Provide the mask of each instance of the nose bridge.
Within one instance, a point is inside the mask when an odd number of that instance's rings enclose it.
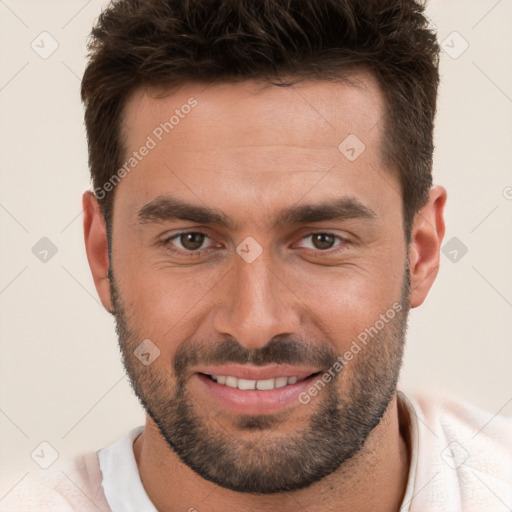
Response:
[[[220,334],[228,334],[234,337],[243,345],[249,348],[263,347],[274,336],[281,334],[297,332],[299,327],[299,313],[294,305],[293,294],[288,290],[283,280],[278,277],[278,269],[273,265],[271,255],[264,251],[260,256],[250,263],[242,257],[236,256],[233,269],[231,270],[222,303],[217,305],[215,328]]]

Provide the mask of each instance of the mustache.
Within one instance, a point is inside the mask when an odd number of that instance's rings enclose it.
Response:
[[[173,365],[175,374],[179,377],[185,375],[189,367],[200,365],[218,365],[232,363],[260,366],[271,364],[313,365],[322,369],[328,369],[336,362],[338,355],[334,350],[324,343],[315,343],[300,341],[282,336],[275,336],[264,347],[250,349],[240,344],[235,338],[225,339],[216,344],[200,342],[185,342],[181,348],[176,352]]]

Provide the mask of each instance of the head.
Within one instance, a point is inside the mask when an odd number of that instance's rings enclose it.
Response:
[[[433,129],[438,81],[438,44],[428,28],[422,5],[417,1],[305,0],[293,2],[121,0],[113,2],[101,15],[90,39],[90,56],[82,84],[91,171],[95,194],[84,193],[84,225],[88,258],[102,303],[115,316],[122,357],[136,395],[172,451],[199,475],[222,486],[242,492],[271,493],[304,488],[356,458],[393,400],[402,359],[408,310],[422,304],[436,276],[444,227],[442,212],[446,196],[442,188],[432,188]],[[212,383],[211,369],[229,365],[266,368],[278,373],[294,371],[304,380],[301,398],[280,407],[228,406],[218,398],[218,383]],[[297,386],[282,390],[292,396]]]

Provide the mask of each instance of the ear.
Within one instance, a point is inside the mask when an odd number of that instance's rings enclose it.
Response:
[[[92,191],[86,191],[82,196],[84,238],[88,261],[97,292],[104,307],[112,314],[111,296],[110,293],[110,281],[108,277],[109,264],[108,251],[108,245],[105,221],[97,200]]]
[[[430,189],[428,202],[415,216],[412,231],[411,243],[408,250],[411,279],[410,307],[414,308],[420,306],[424,301],[437,275],[439,266],[441,244],[445,233],[445,226],[443,214],[447,196],[446,190],[439,185]]]

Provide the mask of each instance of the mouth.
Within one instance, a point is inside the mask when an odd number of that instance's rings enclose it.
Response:
[[[202,374],[211,380],[217,383],[231,388],[235,388],[244,391],[252,390],[265,391],[282,388],[291,385],[293,385],[306,379],[320,374],[322,372],[317,372],[306,376],[300,376],[294,375],[289,377],[285,376],[281,376],[273,378],[257,380],[238,378],[235,376],[226,375]]]
[[[304,371],[291,367],[250,370],[246,366],[223,370],[223,368],[218,368],[213,371],[195,372],[192,379],[198,384],[200,394],[207,397],[208,407],[218,408],[241,414],[255,414],[260,415],[271,414],[302,405],[299,399],[300,394],[306,391],[318,378],[322,371]]]

